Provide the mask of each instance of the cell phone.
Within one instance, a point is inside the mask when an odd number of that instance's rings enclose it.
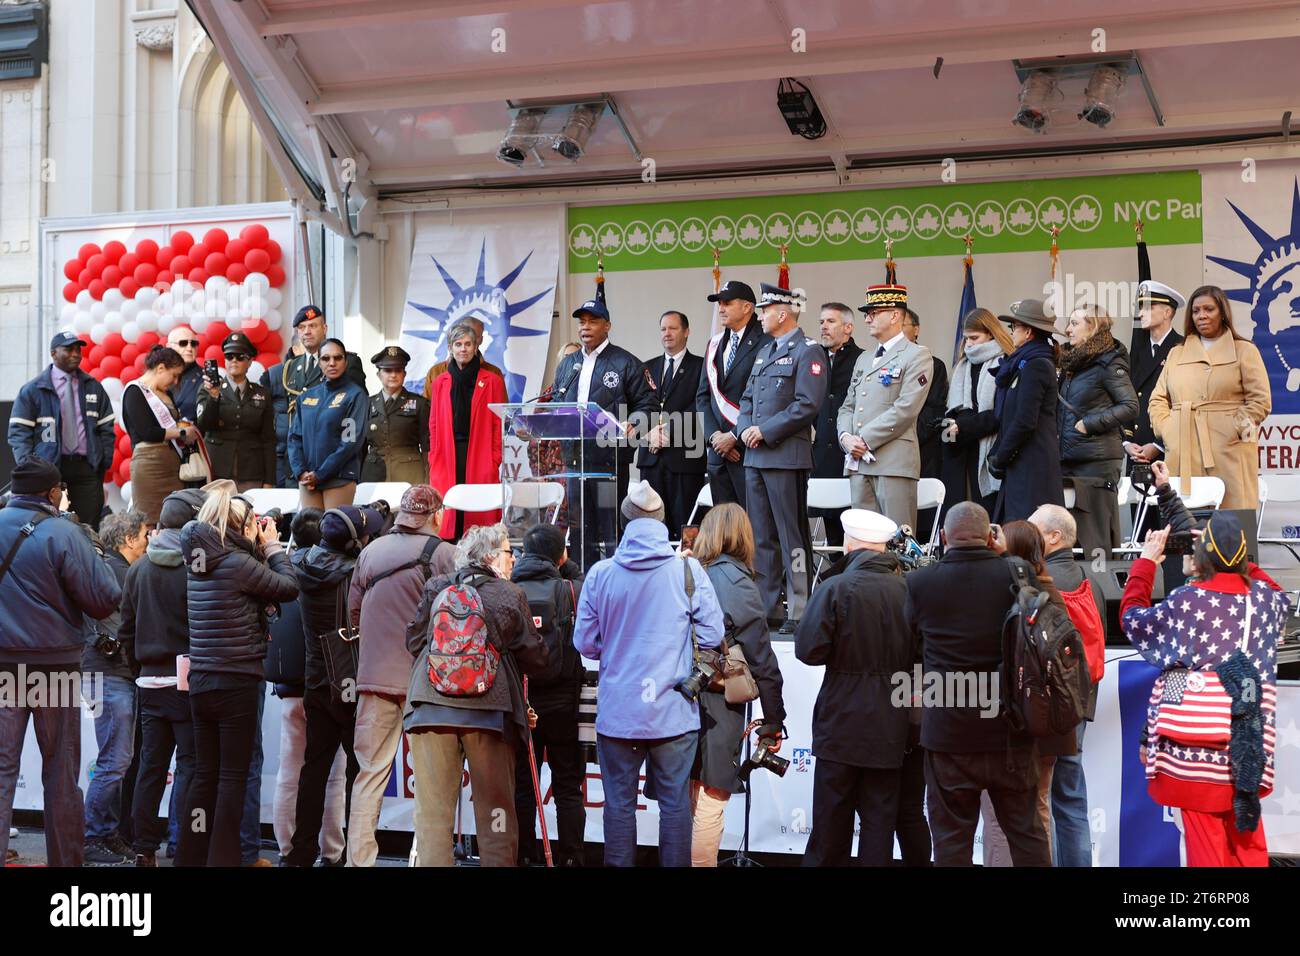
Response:
[[[990,531],[994,539],[995,540],[1003,538],[1003,530],[1001,526],[995,522],[990,525]]]
[[[204,362],[204,376],[210,385],[219,387],[220,381],[217,361],[209,359]]]
[[[698,535],[699,529],[699,525],[683,525],[681,528],[681,545],[682,549],[687,550],[693,549],[695,541]]]

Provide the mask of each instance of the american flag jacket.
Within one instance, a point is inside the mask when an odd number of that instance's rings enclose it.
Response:
[[[1150,597],[1157,564],[1141,558],[1132,566],[1121,604],[1122,627],[1130,643],[1150,663],[1162,670],[1152,688],[1147,714],[1146,774],[1152,798],[1165,805],[1212,812],[1230,809],[1233,787],[1229,749],[1187,745],[1157,734],[1156,726],[1162,698],[1182,701],[1185,694],[1194,693],[1202,683],[1194,674],[1215,669],[1240,647],[1261,676],[1260,705],[1266,761],[1260,788],[1262,797],[1273,787],[1276,697],[1276,649],[1291,602],[1270,577],[1253,564],[1249,565],[1251,614],[1249,633],[1244,635],[1248,587],[1238,574],[1222,574],[1174,589],[1160,605],[1150,606]],[[1227,712],[1220,718],[1231,721]]]

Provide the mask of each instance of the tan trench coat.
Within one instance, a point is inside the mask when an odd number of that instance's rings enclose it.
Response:
[[[1205,345],[1195,333],[1171,351],[1148,403],[1152,427],[1164,447],[1171,476],[1218,476],[1224,481],[1226,489],[1222,509],[1258,509],[1258,427],[1271,411],[1271,396],[1267,374],[1258,349],[1251,342],[1225,334]]]

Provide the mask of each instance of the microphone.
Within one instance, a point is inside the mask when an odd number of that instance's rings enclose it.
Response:
[[[557,395],[563,395],[580,374],[583,365],[580,359],[571,369],[569,374],[564,381],[562,385],[557,382],[544,394],[547,401]]]

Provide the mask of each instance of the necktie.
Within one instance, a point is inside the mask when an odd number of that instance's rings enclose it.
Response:
[[[724,375],[729,373],[736,356],[740,339],[740,335],[733,331],[731,335],[730,343],[726,355],[724,362]]]
[[[78,443],[79,432],[78,423],[79,413],[74,393],[75,383],[71,376],[66,376],[64,380],[64,388],[61,403],[61,453],[66,454],[72,454]]]
[[[661,391],[667,388],[672,379],[673,371],[674,359],[669,357],[667,361],[660,386]]]
[[[316,366],[316,356],[308,352],[308,356],[306,366],[306,377],[310,378]]]
[[[874,357],[878,359],[884,355],[886,350],[884,344],[878,346]]]

